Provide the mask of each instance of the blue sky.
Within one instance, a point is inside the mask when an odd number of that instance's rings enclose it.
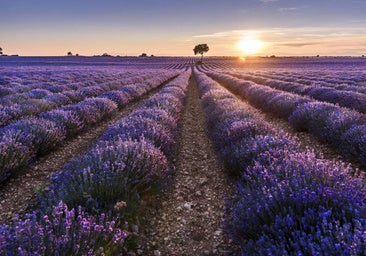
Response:
[[[208,43],[211,49],[207,55],[241,55],[236,46],[238,41],[249,36],[264,41],[266,45],[257,55],[357,55],[366,54],[366,0],[228,0],[224,1],[210,0],[103,0],[63,0],[58,1],[48,0],[0,0],[0,45],[5,53],[27,55],[64,55],[68,51],[85,55],[101,54],[105,52],[115,55],[136,55],[144,52],[157,55],[192,55],[194,45],[198,43]]]

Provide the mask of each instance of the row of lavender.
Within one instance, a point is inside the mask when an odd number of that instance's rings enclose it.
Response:
[[[271,75],[275,75],[285,81],[292,82],[296,81],[296,82],[308,85],[313,84],[313,83],[328,86],[332,86],[336,88],[343,88],[343,86],[350,86],[356,89],[356,87],[366,87],[366,74],[363,72],[349,72],[349,70],[346,74],[343,72],[329,72],[325,73],[321,72],[305,72],[307,71],[299,73],[289,72],[274,72],[270,74],[266,73],[261,75],[270,77],[272,79]]]
[[[240,177],[237,187],[237,195],[228,209],[229,216],[225,222],[228,233],[241,249],[241,255],[363,255],[366,250],[366,220],[365,216],[366,208],[366,188],[362,179],[352,174],[354,171],[343,163],[317,159],[313,153],[309,151],[302,152],[299,148],[296,139],[272,129],[268,124],[254,115],[240,100],[202,73],[196,72],[202,103],[208,118],[208,126],[219,154],[227,169],[232,173]]]
[[[177,125],[187,89],[190,72],[185,72],[170,82],[156,94],[147,100],[136,110],[127,117],[111,125],[105,133],[91,150],[84,155],[73,159],[51,178],[51,184],[47,193],[39,198],[39,210],[17,219],[13,224],[0,226],[0,254],[6,255],[123,255],[123,245],[128,233],[125,221],[135,214],[134,209],[142,195],[153,193],[166,186],[171,174],[168,162],[168,158],[173,154],[172,148],[177,134]]]
[[[116,76],[114,80],[97,84],[96,81],[90,81],[83,83],[79,83],[76,85],[63,85],[61,91],[53,92],[47,89],[34,89],[24,93],[17,93],[0,99],[0,126],[8,124],[26,116],[35,115],[66,105],[79,102],[89,97],[94,97],[111,90],[115,90],[126,84],[138,83],[148,78],[150,78],[154,75],[154,71],[146,71],[146,74],[142,75],[137,75],[138,73],[131,74],[130,71],[123,76],[120,75]]]
[[[80,79],[87,80],[98,77],[101,73],[93,73],[65,72],[44,72],[39,71],[38,73],[32,72],[6,72],[2,71],[0,78],[0,98],[10,95],[18,93],[23,93],[33,89],[45,89],[51,87],[51,90],[58,90],[59,85],[72,83],[74,84]]]
[[[320,85],[306,85],[294,82],[286,82],[279,80],[275,78],[267,78],[244,74],[236,72],[228,72],[228,74],[242,79],[253,81],[256,83],[262,84],[269,87],[280,90],[293,93],[304,96],[308,96],[317,100],[322,101],[333,103],[345,107],[358,111],[365,114],[366,112],[366,94],[358,92],[358,89],[366,91],[366,87],[362,87],[362,86],[354,88],[353,87],[347,88],[347,86],[342,88],[345,90],[339,90],[339,88],[333,88],[328,86]]]
[[[229,89],[247,100],[254,106],[266,112],[269,112],[283,119],[287,119],[291,126],[300,131],[306,131],[314,135],[321,141],[329,144],[343,154],[352,157],[363,165],[366,165],[366,116],[357,112],[328,103],[315,101],[309,98],[296,95],[246,81],[241,80],[225,74],[210,72],[210,76],[225,84]]]
[[[249,72],[247,73],[251,75],[272,79],[276,79],[288,82],[293,82],[305,85],[315,85],[321,87],[330,87],[339,90],[351,91],[355,91],[361,93],[366,93],[366,74],[363,72],[353,72],[351,71],[339,73],[337,72],[332,72],[331,69],[328,73],[304,72],[300,74],[299,73],[287,72],[283,71],[279,72],[264,72],[266,73],[258,72],[257,73]]]
[[[25,72],[19,82],[12,82],[6,85],[8,87],[16,91],[15,93],[9,94],[0,98],[0,104],[7,105],[20,102],[25,99],[35,98],[36,95],[26,93],[39,89],[44,90],[48,93],[56,93],[69,90],[76,90],[88,86],[92,86],[136,76],[140,76],[139,70],[133,70],[135,69],[119,71],[107,70],[90,72],[81,69],[75,73],[70,73],[65,71],[45,73],[46,72],[39,72],[35,77],[33,73]],[[145,70],[144,74],[153,73],[153,70]],[[0,79],[4,76],[1,74]]]
[[[8,98],[11,100],[14,94],[19,94],[28,92],[35,89],[44,89],[54,93],[63,91],[68,88],[73,89],[81,88],[85,86],[84,84],[95,85],[121,78],[121,75],[125,75],[123,71],[122,73],[103,71],[89,71],[84,69],[77,71],[64,70],[52,71],[46,71],[43,69],[33,69],[26,71],[11,71],[11,69],[6,72],[2,72],[0,78],[0,102],[3,103],[4,99]]]
[[[72,137],[87,127],[97,123],[105,118],[110,116],[116,112],[118,107],[122,108],[148,91],[158,86],[165,81],[177,75],[177,72],[170,72],[166,71],[160,73],[155,77],[149,79],[141,83],[137,83],[123,86],[118,90],[113,90],[95,97],[89,98],[74,104],[67,105],[63,107],[40,114],[39,117],[29,117],[6,126],[0,129],[0,180],[3,181],[10,175],[20,169],[36,157],[47,153],[68,138]]]

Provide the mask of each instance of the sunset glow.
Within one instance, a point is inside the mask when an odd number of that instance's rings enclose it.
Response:
[[[246,38],[244,39],[243,39],[237,43],[237,48],[245,54],[248,55],[252,55],[258,53],[264,47],[265,43],[262,41],[257,39],[251,38]]]

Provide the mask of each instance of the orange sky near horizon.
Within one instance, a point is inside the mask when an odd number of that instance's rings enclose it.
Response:
[[[24,56],[64,56],[70,51],[75,54],[90,56],[106,53],[113,55],[127,56],[136,56],[142,53],[153,54],[157,56],[193,56],[193,49],[196,44],[207,43],[211,49],[206,56],[241,56],[246,54],[237,47],[238,42],[249,36],[264,42],[264,46],[253,55],[266,56],[272,55],[281,56],[359,56],[366,53],[366,1],[354,0],[320,1],[314,0],[250,0],[246,1],[234,0],[223,1],[213,0],[203,0],[199,2],[192,0],[177,1],[153,0],[138,0],[134,1],[118,0],[101,1],[97,0],[62,1],[48,0],[2,0],[0,20],[0,46],[5,54],[18,54]]]

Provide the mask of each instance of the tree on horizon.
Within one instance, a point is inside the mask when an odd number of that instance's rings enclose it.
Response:
[[[199,44],[195,46],[193,50],[195,55],[200,54],[201,54],[201,58],[200,63],[203,63],[203,54],[209,51],[209,48],[207,44]]]
[[[0,55],[4,54],[3,53],[3,50],[0,46]]]

